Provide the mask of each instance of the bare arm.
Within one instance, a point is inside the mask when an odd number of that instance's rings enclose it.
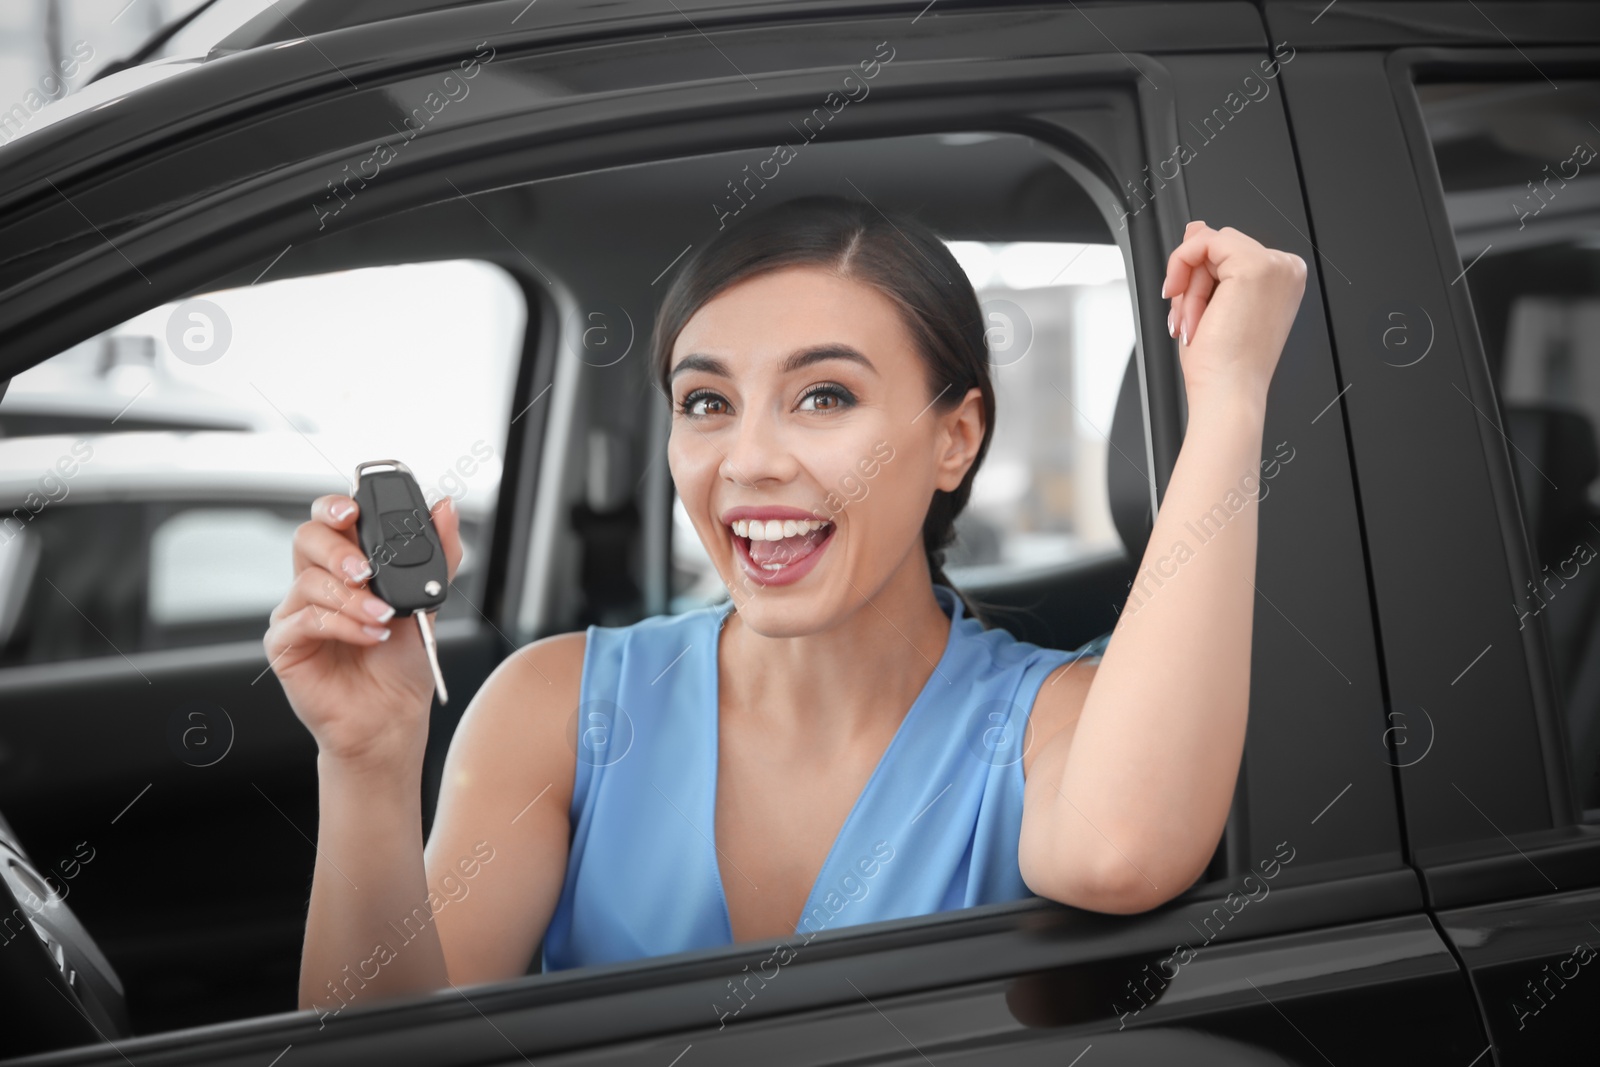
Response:
[[[1167,292],[1175,292],[1175,320],[1190,342],[1181,347],[1190,412],[1186,435],[1133,587],[1098,669],[1067,684],[1042,686],[1037,707],[1063,726],[1044,742],[1028,774],[1019,857],[1026,883],[1040,895],[1096,911],[1122,913],[1145,911],[1181,893],[1200,876],[1216,847],[1231,803],[1243,748],[1248,707],[1260,460],[1268,385],[1303,291],[1305,265],[1298,257],[1267,249],[1236,231],[1193,223],[1169,264]]]
[[[444,900],[436,919],[451,983],[461,985],[513,978],[524,974],[556,908],[566,872],[576,757],[576,717],[586,639],[580,631],[537,642],[501,664],[465,714],[452,743],[444,770],[441,794],[425,856],[428,884]]]
[[[317,850],[300,973],[299,1005],[329,1016],[354,1003],[522,974],[553,910],[565,871],[567,820],[575,760],[575,720],[585,641],[583,633],[558,636],[525,647],[499,665],[472,699],[451,742],[433,834],[426,853],[421,839],[420,786],[433,684],[416,622],[396,616],[367,586],[372,571],[354,534],[359,507],[349,496],[328,495],[313,502],[311,519],[296,530],[293,553],[295,578],[263,638],[264,649],[293,710],[317,741],[320,809]],[[447,497],[429,511],[453,578],[462,556],[457,515]]]
[[[421,746],[406,759],[372,767],[319,755],[320,818],[318,852],[302,959],[300,1005],[329,1015],[387,997],[522,976],[553,912],[564,877],[575,752],[567,736],[580,682],[585,636],[577,632],[534,643],[504,661],[473,697],[450,744],[432,834],[424,850],[420,829]]]

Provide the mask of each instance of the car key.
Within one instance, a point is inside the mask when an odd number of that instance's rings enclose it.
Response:
[[[436,640],[428,614],[447,600],[448,568],[446,556],[421,491],[409,468],[397,460],[377,460],[358,464],[353,495],[358,505],[357,538],[373,572],[368,587],[399,614],[411,613],[417,618],[441,706],[448,698],[438,658]]]

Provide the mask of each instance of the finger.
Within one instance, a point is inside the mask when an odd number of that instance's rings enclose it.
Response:
[[[321,568],[343,577],[346,583],[352,586],[359,586],[372,576],[373,566],[358,544],[353,528],[339,529],[332,528],[324,521],[314,519],[298,526],[293,537],[293,560],[296,573],[309,568]],[[347,522],[353,521],[353,517],[347,516]]]
[[[453,498],[447,495],[435,504],[431,510],[432,519],[447,559],[447,580],[453,581],[463,557],[463,549],[460,534],[459,515]]]
[[[325,641],[334,640],[357,646],[373,646],[387,641],[392,631],[388,626],[368,622],[340,613],[319,613],[315,605],[307,605],[299,610],[284,616],[271,624],[262,642],[271,662],[278,663],[278,657],[291,648],[310,649]]]
[[[1219,280],[1228,277],[1238,264],[1249,262],[1268,251],[1258,241],[1230,226],[1213,232],[1208,248],[1209,256],[1208,267]]]
[[[1179,336],[1182,344],[1187,347],[1195,336],[1202,316],[1216,285],[1216,279],[1208,268],[1193,271],[1188,287],[1185,292],[1182,318],[1178,318]]]
[[[312,518],[336,529],[353,529],[359,512],[359,506],[353,498],[342,494],[328,494],[314,500],[311,507]]]
[[[336,613],[346,614],[363,623],[381,624],[389,621],[395,614],[394,608],[365,588],[354,588],[322,567],[310,567],[297,574],[285,598],[274,610],[270,618],[275,621],[308,607],[316,608],[319,617]]]
[[[1208,237],[1215,233],[1201,221],[1197,220],[1186,226],[1185,237],[1169,256],[1166,275],[1161,293],[1163,297],[1171,297],[1183,292],[1187,286],[1192,269],[1206,260],[1205,248]]]

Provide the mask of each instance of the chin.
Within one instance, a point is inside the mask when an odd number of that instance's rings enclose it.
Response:
[[[827,629],[840,615],[840,595],[831,576],[841,559],[836,557],[841,546],[834,544],[835,536],[831,533],[799,567],[786,567],[770,579],[767,573],[758,573],[749,556],[748,544],[735,537],[723,573],[742,622],[759,635],[772,638],[805,636]]]
[[[828,629],[837,615],[819,591],[805,591],[785,590],[779,597],[763,593],[744,599],[737,609],[742,623],[755,633],[768,638],[787,638],[808,636]]]

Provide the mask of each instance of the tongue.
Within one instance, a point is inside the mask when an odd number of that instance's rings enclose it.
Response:
[[[812,552],[828,534],[831,526],[796,536],[774,540],[751,541],[749,547],[751,559],[758,565],[780,564],[787,565],[804,558]]]

